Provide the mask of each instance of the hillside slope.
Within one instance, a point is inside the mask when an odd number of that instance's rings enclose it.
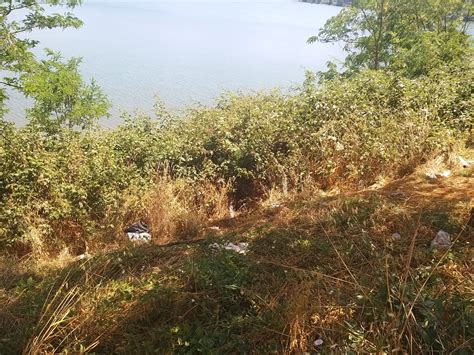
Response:
[[[210,223],[206,240],[185,241],[176,245],[134,247],[63,264],[59,260],[42,267],[33,267],[26,261],[18,266],[6,259],[2,260],[0,274],[0,353],[51,351],[97,351],[101,353],[271,353],[405,351],[409,352],[454,351],[468,354],[474,350],[473,277],[472,271],[474,224],[473,220],[474,168],[453,167],[450,177],[427,178],[426,172],[440,167],[427,166],[407,177],[362,191],[347,193],[307,191],[238,217]],[[430,249],[430,243],[440,229],[449,232],[454,242],[450,250],[438,251]],[[249,242],[249,251],[245,254],[209,248],[210,243]],[[400,239],[390,237],[399,232]]]

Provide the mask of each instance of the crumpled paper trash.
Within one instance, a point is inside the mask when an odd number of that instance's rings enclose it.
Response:
[[[463,158],[462,156],[458,156],[459,161],[461,165],[465,168],[467,168],[471,165],[474,164],[474,161],[470,160],[469,161]]]
[[[314,345],[315,347],[319,347],[323,345],[324,341],[320,338],[314,341]]]
[[[391,240],[394,241],[400,241],[401,239],[401,235],[398,233],[393,233],[390,237]]]
[[[127,235],[128,239],[132,242],[141,243],[147,243],[151,242],[151,236],[149,233],[143,232],[145,233],[127,233]]]
[[[435,238],[431,241],[431,248],[433,249],[437,249],[441,250],[444,249],[448,249],[450,248],[452,244],[450,234],[442,230],[440,230],[437,234]]]
[[[443,177],[446,178],[450,177],[452,173],[451,172],[450,170],[444,170],[446,171],[438,172],[428,172],[425,174],[427,178],[431,179],[435,179]]]
[[[221,250],[231,250],[238,253],[242,254],[246,254],[248,252],[249,244],[247,243],[241,243],[235,244],[231,242],[226,242],[228,243],[222,244],[214,243],[209,246],[212,249],[220,251]]]

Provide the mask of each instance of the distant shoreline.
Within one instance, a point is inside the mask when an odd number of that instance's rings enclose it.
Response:
[[[323,4],[328,5],[339,6],[343,7],[352,5],[352,0],[297,0],[300,2],[316,4]],[[471,16],[464,19],[469,22],[474,21],[474,17]]]
[[[348,6],[352,4],[352,0],[298,0],[301,2],[318,4],[322,4],[340,6]]]

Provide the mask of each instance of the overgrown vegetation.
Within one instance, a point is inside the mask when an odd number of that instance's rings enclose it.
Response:
[[[472,168],[469,177],[455,176],[444,182],[429,182],[416,175],[377,190],[358,193],[322,195],[313,189],[288,197],[282,207],[257,211],[247,216],[220,222],[221,234],[207,234],[207,239],[199,244],[160,247],[155,245],[100,254],[85,261],[75,262],[62,255],[46,267],[8,264],[8,259],[2,259],[2,311],[0,315],[0,349],[5,353],[29,352],[90,351],[120,353],[142,352],[179,353],[248,353],[252,352],[291,353],[300,351],[345,352],[387,352],[404,350],[411,353],[445,351],[472,352],[473,322],[472,314],[469,243],[472,239],[473,226],[468,220],[473,196],[465,194],[472,185]],[[432,252],[427,246],[439,227],[448,230],[456,241],[454,247],[446,252]],[[250,252],[246,255],[210,249],[208,244],[228,240],[250,242]],[[403,236],[401,241],[391,241],[387,236],[398,230]],[[324,339],[323,348],[313,346],[315,339]]]
[[[101,239],[101,235],[113,236],[143,209],[143,195],[155,186],[158,179],[182,179],[196,188],[194,202],[210,216],[215,208],[208,192],[212,184],[216,197],[225,189],[228,199],[240,208],[262,198],[273,188],[299,189],[310,183],[326,190],[340,185],[347,189],[373,185],[379,177],[397,177],[405,175],[434,154],[447,153],[463,140],[472,136],[472,72],[456,71],[452,73],[435,72],[429,77],[414,80],[401,78],[381,72],[365,72],[352,78],[325,84],[321,89],[309,78],[299,92],[291,95],[273,93],[242,97],[230,96],[222,98],[216,108],[189,109],[181,118],[160,109],[157,119],[145,117],[130,118],[124,125],[112,131],[78,132],[66,129],[55,135],[47,135],[33,127],[18,129],[7,123],[2,124],[1,157],[1,239],[4,246],[38,243],[61,247],[60,239],[70,244],[70,238]],[[197,186],[208,186],[201,192]]]
[[[421,17],[401,19],[389,1],[355,2],[371,7],[365,18],[360,6],[345,10],[324,28],[321,37],[342,28],[356,32],[361,44],[348,59],[345,73],[308,74],[305,82],[291,93],[263,92],[250,95],[224,95],[214,107],[193,107],[176,114],[157,102],[154,118],[141,115],[126,117],[122,125],[112,130],[94,129],[98,118],[106,114],[109,103],[94,83],[84,84],[78,73],[79,60],[64,61],[53,51],[41,62],[29,52],[36,42],[17,38],[13,34],[34,28],[77,27],[81,22],[70,14],[46,16],[37,1],[0,3],[0,66],[8,75],[1,84],[16,88],[34,100],[27,125],[21,128],[0,119],[0,353],[87,352],[94,350],[106,353],[223,353],[374,352],[472,352],[473,328],[469,243],[472,238],[472,168],[456,171],[451,157],[460,150],[471,151],[473,140],[473,77],[468,40],[459,27],[463,3],[455,0],[446,8],[430,2],[403,2],[404,6],[423,5],[416,14],[436,13],[435,19],[446,19],[444,28],[436,20],[423,30],[413,27]],[[123,237],[123,227],[141,218],[151,225],[154,245],[131,248]],[[446,164],[456,172],[451,179],[426,182],[417,169],[437,156],[437,165]],[[452,234],[456,243],[446,253],[433,252],[426,247],[440,228]],[[210,242],[248,242],[251,250],[247,255],[209,249]],[[7,20],[14,9],[31,12],[26,22],[16,23]],[[434,62],[423,56],[435,46],[445,50]],[[379,8],[380,32],[362,26],[374,23]],[[401,243],[386,238],[396,231],[403,236]],[[229,209],[237,209],[240,218],[229,218]],[[323,347],[314,346],[315,339],[323,339]],[[357,28],[347,29],[344,18]],[[373,45],[380,50],[375,59]]]

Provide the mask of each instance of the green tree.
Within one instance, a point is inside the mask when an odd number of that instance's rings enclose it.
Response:
[[[89,85],[85,85],[79,72],[80,59],[75,58],[63,63],[59,54],[51,51],[47,51],[47,59],[37,62],[33,62],[27,73],[21,75],[19,80],[24,94],[34,100],[34,106],[26,111],[31,124],[50,134],[57,133],[62,127],[83,129],[92,127],[98,118],[106,116],[109,106],[108,100],[94,81]]]
[[[351,6],[342,10],[339,14],[329,20],[317,35],[309,38],[308,43],[319,41],[327,43],[334,42],[343,42],[345,50],[348,54],[344,65],[350,70],[356,70],[364,68],[374,69],[389,68],[399,71],[408,76],[412,77],[424,74],[437,67],[463,63],[469,52],[469,37],[466,33],[467,19],[471,16],[473,9],[473,0],[355,0]]]
[[[5,0],[0,2],[0,119],[5,111],[5,103],[8,98],[7,88],[19,91],[26,96],[34,99],[34,107],[28,111],[28,116],[33,124],[40,127],[49,133],[56,132],[61,126],[86,128],[91,126],[97,119],[107,114],[109,104],[97,85],[93,81],[88,85],[83,82],[78,71],[80,59],[73,59],[63,62],[59,54],[47,51],[44,61],[36,58],[32,50],[38,45],[38,41],[27,37],[33,30],[79,28],[83,22],[69,12],[63,13],[51,13],[58,5],[71,9],[80,4],[81,0],[49,0],[45,1],[33,0]],[[46,5],[52,5],[51,9],[47,9]]]

